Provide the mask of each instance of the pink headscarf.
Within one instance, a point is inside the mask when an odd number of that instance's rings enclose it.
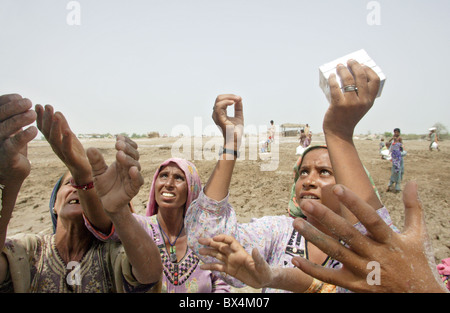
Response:
[[[184,172],[188,186],[188,194],[185,206],[184,214],[191,203],[198,197],[201,189],[201,181],[196,168],[194,164],[184,159],[178,158],[169,158],[161,164],[155,173],[153,179],[146,211],[146,216],[151,216],[157,213],[157,209],[158,207],[155,198],[155,183],[158,176],[162,168],[170,163],[174,163]]]

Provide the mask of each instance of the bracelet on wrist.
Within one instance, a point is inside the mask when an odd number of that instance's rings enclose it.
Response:
[[[73,178],[71,178],[70,181],[71,186],[75,188],[76,189],[80,190],[84,190],[85,191],[93,188],[94,187],[94,183],[92,181],[86,184],[82,185],[76,185],[76,184]]]
[[[221,156],[223,154],[231,154],[235,156],[237,158],[239,158],[240,154],[240,152],[235,150],[223,148],[223,149],[219,151],[219,156]]]

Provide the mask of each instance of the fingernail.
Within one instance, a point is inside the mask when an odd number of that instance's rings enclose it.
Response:
[[[295,267],[299,267],[300,265],[299,261],[295,258],[292,258],[291,263],[292,261],[292,263]]]
[[[309,213],[312,213],[314,209],[314,207],[312,203],[308,201],[304,201],[301,206],[301,209]]]
[[[341,196],[344,194],[344,188],[343,190],[342,186],[338,185],[336,185],[333,190],[333,192],[336,194],[334,195]]]

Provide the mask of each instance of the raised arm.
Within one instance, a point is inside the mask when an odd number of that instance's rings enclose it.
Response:
[[[50,105],[46,105],[45,108],[38,104],[35,108],[37,115],[37,126],[49,143],[55,153],[67,167],[72,175],[74,184],[78,186],[84,186],[93,182],[91,167],[87,158],[85,150],[81,143],[71,129],[64,115],[60,112],[54,113],[54,108]],[[79,198],[85,215],[91,224],[104,233],[110,233],[112,223],[102,208],[102,204],[95,190],[96,189],[78,189]]]
[[[241,97],[234,95],[227,94],[225,95],[219,95],[216,99],[212,118],[221,131],[224,138],[223,153],[220,157],[213,172],[210,177],[204,189],[205,194],[212,199],[219,201],[223,199],[227,196],[236,159],[234,152],[239,150],[242,138],[244,122],[242,101]],[[228,116],[227,113],[227,107],[234,105],[234,117]]]
[[[351,189],[359,196],[368,203],[376,210],[383,207],[375,192],[363,166],[360,160],[355,146],[353,140],[353,133],[355,128],[358,123],[370,109],[373,104],[377,94],[380,82],[378,75],[371,69],[353,60],[348,60],[348,68],[342,64],[337,67],[337,72],[344,86],[356,86],[357,90],[344,92],[339,86],[335,75],[331,75],[329,80],[331,95],[331,102],[323,121],[323,128],[333,169],[335,173],[336,182],[344,185]],[[356,218],[350,214],[347,218],[352,222],[357,222]]]
[[[37,129],[33,126],[23,130],[24,127],[34,122],[36,118],[36,113],[31,109],[32,105],[31,101],[16,94],[4,95],[0,97],[0,200],[0,283],[5,280],[8,267],[8,264],[2,251],[5,243],[7,228],[14,207],[22,184],[30,172],[31,168],[30,163],[27,157],[27,145],[37,134]]]
[[[97,192],[108,216],[114,225],[117,234],[120,238],[132,268],[133,274],[138,281],[143,284],[153,283],[161,279],[162,265],[159,250],[144,228],[140,225],[130,211],[129,204],[133,197],[136,196],[140,188],[143,184],[144,180],[140,172],[139,155],[136,144],[128,138],[118,135],[116,143],[116,160],[109,167],[105,162],[101,153],[96,148],[88,148],[87,155],[92,168],[94,183]]]
[[[402,234],[394,232],[373,210],[372,206],[367,203],[346,187],[340,185],[334,186],[334,192],[341,202],[348,207],[368,230],[371,236],[364,236],[345,220],[324,206],[316,202],[302,202],[302,210],[306,211],[325,226],[331,228],[336,238],[332,238],[322,233],[302,219],[296,219],[293,226],[309,241],[318,247],[324,252],[342,263],[343,267],[339,269],[332,269],[319,266],[303,258],[295,257],[292,262],[303,271],[323,281],[338,285],[356,292],[388,292],[392,293],[405,292],[448,292],[444,284],[439,280],[433,255],[429,250],[431,246],[428,238],[422,206],[417,193],[417,185],[413,182],[408,182],[403,193],[403,198],[405,213],[405,228]],[[339,239],[348,245],[347,247],[340,243]]]

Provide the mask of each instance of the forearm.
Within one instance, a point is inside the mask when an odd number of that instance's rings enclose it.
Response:
[[[18,182],[10,181],[5,181],[1,180],[0,183],[2,186],[1,194],[2,194],[1,200],[0,223],[0,252],[2,251],[6,238],[7,228],[12,215],[19,192],[22,185],[23,181],[16,181]]]
[[[83,208],[83,212],[85,216],[91,225],[101,232],[107,234],[111,232],[112,222],[110,218],[103,209],[103,205],[94,188],[89,190],[83,191],[79,191],[80,202]]]
[[[78,190],[79,200],[82,206],[84,215],[88,220],[90,224],[103,233],[109,233],[111,230],[112,224],[111,220],[106,213],[103,208],[102,203],[97,193],[95,187],[87,190]],[[84,173],[80,170],[71,170],[71,172],[75,185],[85,185],[93,181],[92,175],[89,171]]]
[[[278,267],[272,269],[273,277],[270,283],[267,287],[270,288],[286,290],[294,292],[301,293],[305,292],[309,287],[313,281],[312,277],[306,274],[297,268],[284,268]]]
[[[219,159],[214,170],[205,186],[204,191],[207,196],[217,201],[221,201],[223,199],[228,195],[229,188],[231,181],[232,176],[236,161],[236,156],[231,153],[224,153],[219,156]],[[226,137],[224,139],[224,143],[223,148],[230,152],[239,150],[239,140],[233,136],[230,136],[230,138]]]
[[[360,159],[358,153],[351,137],[342,137],[329,133],[325,132],[325,136],[331,162],[335,173],[336,183],[343,184],[352,190],[365,201],[371,205],[376,210],[383,206],[381,202],[375,194],[372,184]]]
[[[133,216],[128,207],[124,207],[119,213],[112,214],[108,214],[115,227],[116,232],[120,239],[127,255],[127,257],[132,267],[132,271],[134,276],[141,284],[145,284],[157,282],[160,279],[162,271],[162,265],[159,250],[153,240]]]
[[[230,184],[232,175],[236,161],[232,155],[228,154],[223,154],[217,163],[215,168],[206,185],[204,189],[205,194],[210,198],[215,200],[220,201],[225,198],[228,194]],[[230,160],[224,158],[230,158],[234,159]]]

